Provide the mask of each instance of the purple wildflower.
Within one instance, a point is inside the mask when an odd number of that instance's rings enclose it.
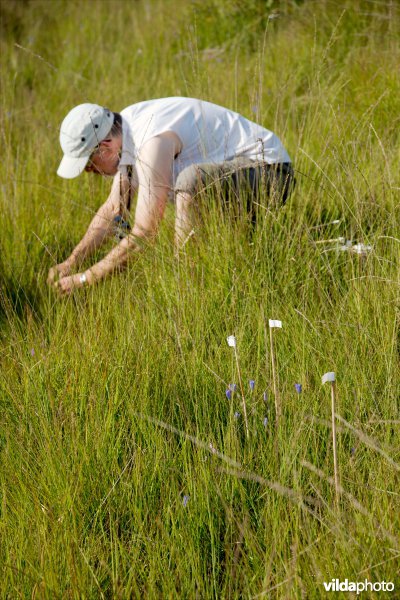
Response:
[[[249,384],[251,391],[253,391],[255,386],[255,380],[251,380],[250,379]]]
[[[241,415],[240,412],[236,411],[234,414],[234,418],[237,419],[239,419]]]
[[[299,394],[302,392],[302,384],[298,383],[293,384],[295,385],[296,392]]]
[[[227,389],[225,393],[226,393],[226,396],[228,400],[231,400],[232,396],[232,393],[230,389]]]
[[[35,351],[34,348],[31,348],[30,351],[30,355],[33,357],[35,355]]]
[[[235,383],[231,383],[230,385],[229,383],[229,388],[232,392],[236,392],[237,388],[237,385]]]
[[[268,417],[264,417],[263,422],[264,427],[267,427],[268,423]]]
[[[183,500],[183,507],[186,507],[189,501],[190,497],[189,495],[184,495]]]
[[[265,390],[263,394],[263,399],[266,404],[268,401],[268,394]]]
[[[352,456],[354,456],[356,451],[356,448],[354,447],[353,446],[350,450],[351,457]]]

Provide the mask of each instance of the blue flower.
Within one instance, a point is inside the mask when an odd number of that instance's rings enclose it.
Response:
[[[250,388],[253,392],[255,385],[255,380],[250,380],[249,383]]]
[[[300,394],[302,391],[302,384],[298,383],[295,383],[295,388],[297,393]]]
[[[232,396],[232,393],[230,389],[227,389],[225,393],[226,393],[226,396],[228,400],[231,400]]]
[[[268,401],[268,394],[265,390],[263,394],[263,399],[266,404]]]
[[[183,507],[186,507],[188,503],[190,496],[188,495],[184,495],[183,500]]]
[[[229,388],[232,392],[236,392],[237,388],[237,385],[235,383],[231,383],[230,385],[229,383]]]
[[[240,412],[236,411],[234,414],[234,418],[237,419],[239,419],[241,415]]]
[[[268,423],[268,417],[264,417],[263,422],[264,427],[267,427]]]

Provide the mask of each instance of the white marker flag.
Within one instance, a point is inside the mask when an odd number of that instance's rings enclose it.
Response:
[[[333,372],[326,372],[322,377],[322,384],[324,384],[328,382],[334,382],[335,380],[335,373]]]
[[[227,342],[230,347],[236,347],[236,340],[235,336],[231,335],[227,337]]]
[[[282,328],[282,321],[278,320],[275,320],[269,319],[269,327],[272,328]]]

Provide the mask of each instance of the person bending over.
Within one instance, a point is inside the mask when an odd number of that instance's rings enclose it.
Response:
[[[63,294],[69,294],[74,288],[91,285],[125,266],[130,257],[141,250],[143,243],[155,237],[169,198],[174,200],[176,209],[175,228],[175,245],[178,250],[193,232],[193,213],[199,193],[211,185],[229,186],[230,194],[238,195],[244,185],[254,198],[261,188],[270,196],[275,195],[283,205],[295,185],[294,173],[289,155],[276,135],[263,127],[226,108],[202,100],[180,97],[173,97],[145,101],[134,104],[117,113],[95,104],[82,104],[72,109],[61,124],[60,142],[64,155],[57,172],[62,178],[73,178],[84,172],[114,177],[109,197],[93,218],[84,237],[65,261],[51,268],[47,282]],[[83,272],[73,274],[88,256],[117,231],[120,242],[101,260]],[[132,197],[137,196],[133,227],[128,222]]]

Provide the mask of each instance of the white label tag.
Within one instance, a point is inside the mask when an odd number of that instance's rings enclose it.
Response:
[[[269,327],[272,328],[282,328],[282,321],[278,320],[275,320],[269,319]]]
[[[334,382],[335,380],[335,373],[333,372],[326,372],[322,377],[322,384],[324,384],[327,382]]]
[[[227,342],[230,347],[236,347],[236,340],[235,336],[231,335],[227,337]]]

